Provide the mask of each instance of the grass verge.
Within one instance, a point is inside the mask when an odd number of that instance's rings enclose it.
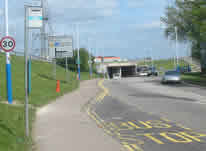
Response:
[[[32,139],[31,138],[27,139],[25,137],[25,133],[24,128],[25,130],[24,121],[24,111],[23,106],[13,106],[5,104],[0,104],[0,148],[1,151],[28,151],[31,147],[32,143]],[[30,122],[31,124],[34,120],[34,110],[30,110]],[[32,128],[31,126],[30,129]]]
[[[159,71],[162,73],[168,70],[172,70],[175,69],[174,60],[172,59],[163,59],[161,60],[154,60],[154,65],[157,69]],[[179,64],[182,68],[182,66],[186,66],[188,64],[183,60],[179,60]],[[151,62],[145,62],[141,61],[143,62],[138,63],[138,65],[147,65],[151,66],[152,65]]]
[[[182,78],[185,82],[193,84],[202,86],[206,86],[206,75],[199,72],[195,73],[190,73],[184,74],[183,73]]]
[[[4,54],[0,54],[0,151],[28,151],[29,148],[31,148],[32,138],[30,138],[27,140],[25,139],[24,114],[24,106],[23,108],[24,100],[24,57],[11,56],[12,72],[13,97],[14,102],[18,105],[10,105],[4,104],[7,99],[6,89],[5,56]],[[56,72],[56,76],[57,80],[60,80],[61,86],[60,84],[61,89],[61,93],[56,93],[56,81],[53,77],[53,66],[52,64],[39,61],[32,61],[31,72],[32,70],[31,76],[32,82],[31,80],[32,91],[29,98],[29,104],[35,107],[39,107],[47,104],[56,99],[56,98],[74,90],[79,87],[79,82],[76,78],[77,74],[73,72],[69,72],[68,76],[67,76],[64,68],[57,66]],[[30,110],[30,114],[31,124],[35,118],[35,110]],[[82,80],[89,80],[89,73],[82,73]],[[32,132],[32,125],[30,128]]]

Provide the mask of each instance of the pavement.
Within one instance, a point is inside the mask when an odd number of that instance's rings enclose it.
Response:
[[[35,151],[56,151],[60,150],[65,151],[106,151],[121,151],[122,147],[119,142],[113,139],[105,133],[104,133],[102,127],[97,127],[96,123],[90,118],[94,118],[91,113],[90,102],[94,100],[98,100],[103,99],[106,95],[106,93],[100,93],[100,89],[97,85],[97,80],[90,81],[85,81],[81,83],[80,89],[72,93],[66,95],[60,98],[53,103],[46,106],[38,110],[35,125],[34,136],[35,144]]]
[[[206,111],[206,97],[205,88],[192,85],[182,84],[162,85],[160,82],[160,78],[148,77],[137,77],[135,78],[127,78],[120,80],[107,80],[102,84],[107,95],[103,97],[93,105],[91,111],[93,119],[94,119],[99,127],[103,128],[104,132],[109,136],[120,143],[127,151],[202,151],[206,151],[206,123],[205,119]]]

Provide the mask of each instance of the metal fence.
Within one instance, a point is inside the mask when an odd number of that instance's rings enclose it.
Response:
[[[35,55],[30,55],[31,59],[34,60],[46,62],[52,63],[52,59],[51,59],[47,57],[43,57]],[[10,53],[11,55],[20,56],[24,56],[24,52],[20,51],[14,51]]]

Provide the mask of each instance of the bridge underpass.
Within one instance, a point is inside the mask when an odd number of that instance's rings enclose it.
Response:
[[[112,76],[116,73],[119,73],[121,77],[131,77],[136,76],[137,71],[136,68],[137,70],[137,65],[134,63],[109,63],[111,64],[107,64],[107,72],[110,79],[114,77]]]

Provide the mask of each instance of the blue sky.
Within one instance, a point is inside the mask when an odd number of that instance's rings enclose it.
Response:
[[[74,35],[74,24],[78,22],[80,29],[80,43],[81,47],[88,47],[88,40],[93,53],[94,54],[98,55],[117,56],[131,58],[142,58],[146,56],[150,56],[152,54],[155,59],[173,57],[175,53],[175,42],[170,43],[164,36],[163,27],[160,22],[160,17],[164,15],[165,8],[168,4],[168,0],[48,0],[50,24],[53,26],[55,33],[59,35],[64,34]],[[17,39],[17,50],[23,49],[24,9],[24,3],[28,3],[32,0],[9,0],[10,7],[9,10],[10,34]],[[0,29],[3,30],[3,0],[0,3]],[[187,55],[186,46],[182,45],[179,48],[181,57]],[[37,45],[38,47],[38,41],[36,41]]]

